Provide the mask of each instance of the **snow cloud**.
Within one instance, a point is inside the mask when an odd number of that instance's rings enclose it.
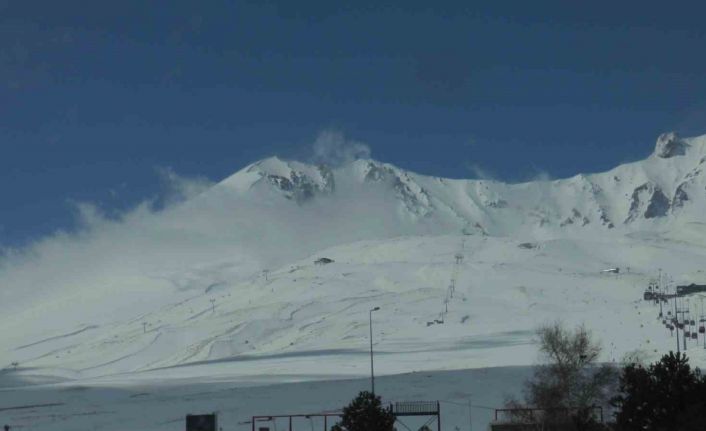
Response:
[[[361,142],[348,139],[339,131],[329,129],[320,132],[312,146],[314,162],[320,163],[324,163],[331,166],[338,166],[357,159],[371,158],[371,150],[369,146]]]
[[[212,181],[205,177],[201,176],[188,177],[177,174],[171,167],[157,167],[156,171],[165,190],[165,200],[169,202],[176,202],[191,198],[201,193],[214,185]]]
[[[466,166],[469,171],[474,179],[487,180],[495,180],[496,176],[492,174],[489,170],[476,163],[468,163]]]
[[[61,319],[74,319],[55,304],[91,297],[98,303],[105,303],[103,309],[86,310],[76,315],[76,326],[85,321],[99,322],[112,313],[148,313],[146,295],[172,295],[176,292],[202,292],[211,283],[235,283],[258,274],[265,268],[276,269],[288,263],[307,258],[325,248],[353,241],[405,234],[396,217],[396,202],[390,191],[368,189],[355,182],[336,181],[336,194],[323,196],[304,205],[296,205],[267,187],[245,193],[201,178],[186,178],[167,168],[157,171],[166,188],[165,196],[145,201],[125,212],[106,214],[97,204],[75,203],[78,228],[71,232],[57,232],[21,249],[0,251],[0,313],[7,315],[46,312],[46,307],[51,305]],[[336,149],[321,154],[340,159],[366,151],[363,146],[351,146],[339,136],[329,135],[318,140],[319,149],[326,141]]]
[[[538,167],[533,165],[534,172],[530,175],[527,181],[536,182],[543,182],[552,181],[553,179],[552,175],[547,171]]]

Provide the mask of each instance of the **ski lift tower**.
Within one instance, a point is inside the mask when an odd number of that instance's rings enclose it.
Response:
[[[677,339],[677,352],[680,353],[679,338],[679,330],[684,331],[682,335],[683,341],[683,350],[685,351],[687,350],[686,337],[686,314],[688,313],[688,309],[683,308],[677,308],[677,297],[675,294],[675,311],[677,327],[676,329]],[[681,323],[679,320],[679,314],[683,315],[682,316]]]

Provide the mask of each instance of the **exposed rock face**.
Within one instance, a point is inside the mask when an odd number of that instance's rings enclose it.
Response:
[[[485,205],[491,208],[507,208],[508,206],[508,202],[503,199],[497,198],[499,199],[487,200],[485,203]]]
[[[686,191],[687,183],[685,182],[679,185],[676,190],[674,196],[672,200],[672,208],[673,210],[684,206],[685,202],[689,200],[689,197]]]
[[[582,225],[580,226],[585,226],[589,224],[590,220],[585,216],[580,213],[576,208],[573,208],[570,216],[563,220],[560,225],[562,227],[576,223]]]
[[[602,225],[610,229],[614,228],[614,224],[608,216],[605,209],[606,208],[600,207],[598,209],[599,220],[600,220]]]
[[[646,210],[643,216],[648,219],[650,218],[661,217],[665,216],[668,212],[670,208],[670,202],[666,195],[659,188],[655,188]]]
[[[268,174],[267,179],[270,183],[282,191],[287,199],[291,199],[301,204],[312,198],[318,193],[333,193],[335,189],[335,183],[332,171],[326,165],[321,165],[317,167],[319,173],[324,181],[317,181],[303,173],[294,170],[290,171],[289,178],[281,175]]]
[[[486,207],[490,208],[499,209],[508,207],[508,202],[499,195],[496,191],[489,187],[488,182],[483,180],[479,180],[475,188],[475,192],[478,198],[479,202]]]
[[[631,203],[628,216],[625,222],[628,223],[640,218],[641,216],[647,219],[666,216],[671,207],[670,201],[659,187],[651,183],[644,183],[635,189],[631,197]]]
[[[366,166],[367,172],[364,178],[365,182],[371,182],[386,181],[390,182],[399,199],[401,199],[407,209],[412,213],[419,216],[428,216],[433,210],[433,206],[428,192],[411,178],[408,173],[398,171],[391,167],[370,162]]]
[[[659,157],[664,158],[668,158],[680,155],[685,155],[687,144],[682,140],[678,136],[675,132],[663,133],[658,137],[655,149],[655,154]]]

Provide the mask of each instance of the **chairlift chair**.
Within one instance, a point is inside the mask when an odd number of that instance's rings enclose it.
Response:
[[[699,333],[701,334],[705,334],[706,332],[706,328],[702,323],[699,327]]]
[[[692,332],[691,337],[693,340],[697,340],[698,338],[698,336],[696,332]]]
[[[695,326],[695,320],[693,319],[690,320],[690,325],[693,326]]]

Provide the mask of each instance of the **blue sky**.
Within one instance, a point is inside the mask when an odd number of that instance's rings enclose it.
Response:
[[[677,5],[622,2],[444,2],[400,2],[404,7],[383,5],[379,2],[231,2],[137,1],[101,2],[0,0],[0,241],[0,245],[20,245],[75,224],[74,202],[91,201],[108,211],[121,211],[164,191],[157,168],[169,167],[179,174],[217,180],[258,159],[275,154],[293,158],[310,158],[311,144],[321,130],[333,129],[372,147],[372,157],[423,173],[454,177],[473,177],[479,170],[500,179],[519,181],[544,173],[556,178],[600,170],[648,155],[658,134],[671,129],[686,135],[706,134],[706,33],[702,20],[706,7],[696,2]]]

